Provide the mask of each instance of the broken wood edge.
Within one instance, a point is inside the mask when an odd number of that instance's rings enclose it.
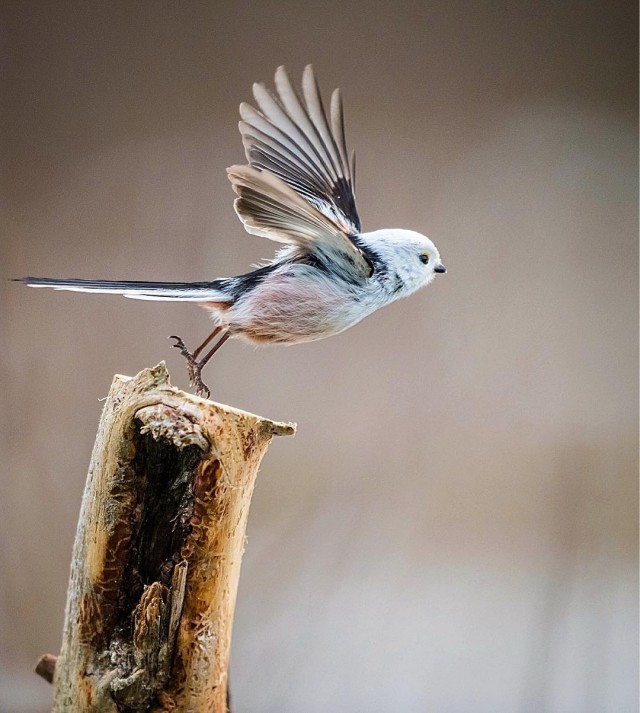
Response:
[[[133,380],[138,380],[142,377],[149,380],[150,384],[160,387],[168,394],[173,394],[183,400],[195,405],[204,404],[210,404],[227,412],[252,419],[260,423],[265,432],[277,436],[295,436],[297,429],[297,424],[293,422],[284,422],[276,421],[224,404],[186,392],[172,385],[165,361],[161,361],[156,366],[145,369],[133,377],[119,374],[115,375],[111,389],[115,388],[117,382],[129,382]]]

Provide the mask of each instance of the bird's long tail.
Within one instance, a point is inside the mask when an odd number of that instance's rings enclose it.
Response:
[[[31,277],[26,277],[16,280],[31,287],[46,287],[58,290],[114,294],[119,294],[129,298],[147,300],[207,302],[221,300],[225,301],[229,300],[229,295],[225,293],[222,280],[217,280],[210,282],[193,282],[189,283],[173,282],[117,281],[107,280],[92,280],[72,278],[66,279]]]

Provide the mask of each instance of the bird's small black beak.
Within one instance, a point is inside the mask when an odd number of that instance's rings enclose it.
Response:
[[[439,273],[446,273],[446,268],[444,264],[441,263],[434,268],[434,272]]]

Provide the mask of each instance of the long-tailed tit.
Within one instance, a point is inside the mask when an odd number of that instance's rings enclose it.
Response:
[[[327,118],[312,67],[307,65],[302,76],[302,97],[295,91],[283,66],[275,73],[275,96],[262,84],[254,84],[253,93],[258,109],[246,103],[240,104],[240,129],[249,165],[233,165],[227,172],[237,196],[234,207],[247,232],[286,244],[271,262],[247,274],[204,282],[149,282],[26,277],[21,280],[29,286],[88,292],[121,294],[134,299],[191,301],[208,310],[216,326],[203,344],[191,353],[179,337],[173,338],[188,362],[190,379],[200,394],[210,394],[200,375],[202,368],[227,339],[238,337],[254,343],[292,344],[325,338],[342,332],[376,310],[427,285],[445,269],[436,246],[426,236],[405,229],[385,229],[363,233],[355,203],[355,154],[347,155],[340,91],[333,91]],[[218,336],[218,342],[205,354],[204,349]]]

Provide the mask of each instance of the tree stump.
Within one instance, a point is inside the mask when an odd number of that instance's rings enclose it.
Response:
[[[188,713],[224,713],[227,709],[227,670],[233,617],[249,507],[258,466],[273,436],[294,434],[296,426],[271,421],[187,394],[171,386],[164,363],[130,378],[116,375],[103,411],[89,469],[73,551],[62,646],[58,659],[45,654],[37,671],[54,684],[54,713],[125,713],[178,711]]]

